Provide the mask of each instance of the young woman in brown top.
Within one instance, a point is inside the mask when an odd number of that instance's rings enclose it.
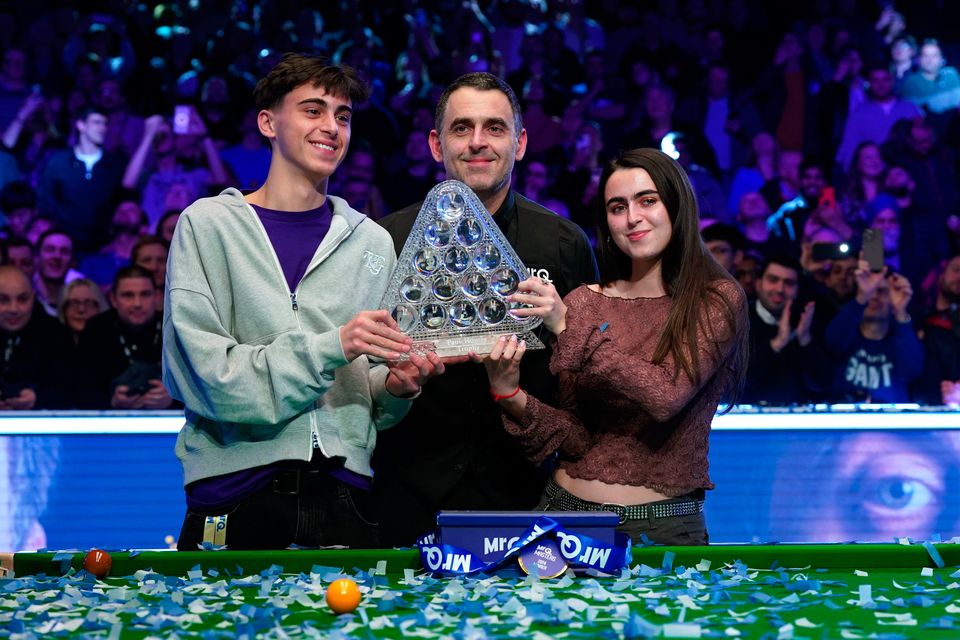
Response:
[[[561,300],[552,285],[535,278],[527,279],[509,300],[529,306],[517,314],[540,316],[556,340],[550,368],[562,381],[558,407],[548,406],[519,389],[519,367],[526,345],[505,335],[485,360],[493,396],[503,406],[505,428],[521,442],[530,458],[538,463],[556,454],[558,465],[539,505],[546,510],[605,510],[621,515],[621,528],[639,544],[644,537],[661,544],[707,544],[708,537],[702,510],[704,490],[713,488],[708,475],[708,434],[720,400],[733,401],[741,385],[747,357],[747,316],[744,291],[713,258],[700,239],[698,206],[690,182],[680,165],[657,149],[637,149],[624,153],[605,168],[599,186],[600,284],[579,287]]]

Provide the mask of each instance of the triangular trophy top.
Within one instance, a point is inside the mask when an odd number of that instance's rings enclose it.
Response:
[[[517,291],[519,283],[527,277],[528,271],[475,193],[463,182],[448,180],[435,186],[427,195],[399,257],[380,307],[389,311],[403,332],[414,339],[413,353],[435,352],[441,356],[489,353],[500,335],[516,334],[527,343],[527,349],[544,348],[543,344],[531,331],[543,321],[539,318],[519,318],[509,312],[517,306],[504,298]]]

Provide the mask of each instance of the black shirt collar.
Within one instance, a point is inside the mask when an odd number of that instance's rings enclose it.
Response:
[[[509,188],[505,199],[497,211],[493,213],[493,219],[496,223],[502,232],[506,235],[507,231],[517,214],[515,197],[513,189]]]

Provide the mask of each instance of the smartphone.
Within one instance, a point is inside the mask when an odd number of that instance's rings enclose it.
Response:
[[[884,258],[883,237],[882,232],[876,229],[870,228],[863,231],[862,242],[862,252],[863,258],[868,264],[871,271],[876,272],[882,271],[884,266]]]
[[[176,134],[185,134],[189,133],[191,108],[189,105],[178,105],[174,107],[173,126],[173,132]]]
[[[851,244],[844,242],[838,243],[814,243],[812,246],[812,259],[817,262],[832,260],[838,260],[851,257],[852,251]]]
[[[834,187],[828,186],[823,188],[819,201],[819,206],[827,206],[836,207],[836,196]]]
[[[145,394],[151,390],[152,386],[149,382],[144,382],[129,386],[126,396],[142,395]]]

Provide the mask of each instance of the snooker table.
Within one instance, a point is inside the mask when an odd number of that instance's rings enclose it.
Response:
[[[460,577],[426,575],[415,550],[291,550],[267,552],[221,551],[113,551],[113,572],[102,582],[81,569],[84,552],[34,552],[3,555],[7,576],[0,579],[0,637],[203,638],[381,638],[421,637],[426,638],[634,638],[657,637],[698,638],[960,638],[960,544],[903,544],[717,545],[706,547],[634,547],[632,563],[617,576],[603,577],[567,574],[551,580],[533,578],[508,567],[491,575]],[[356,612],[335,616],[324,603],[324,586],[344,574],[360,583],[364,598]]]

